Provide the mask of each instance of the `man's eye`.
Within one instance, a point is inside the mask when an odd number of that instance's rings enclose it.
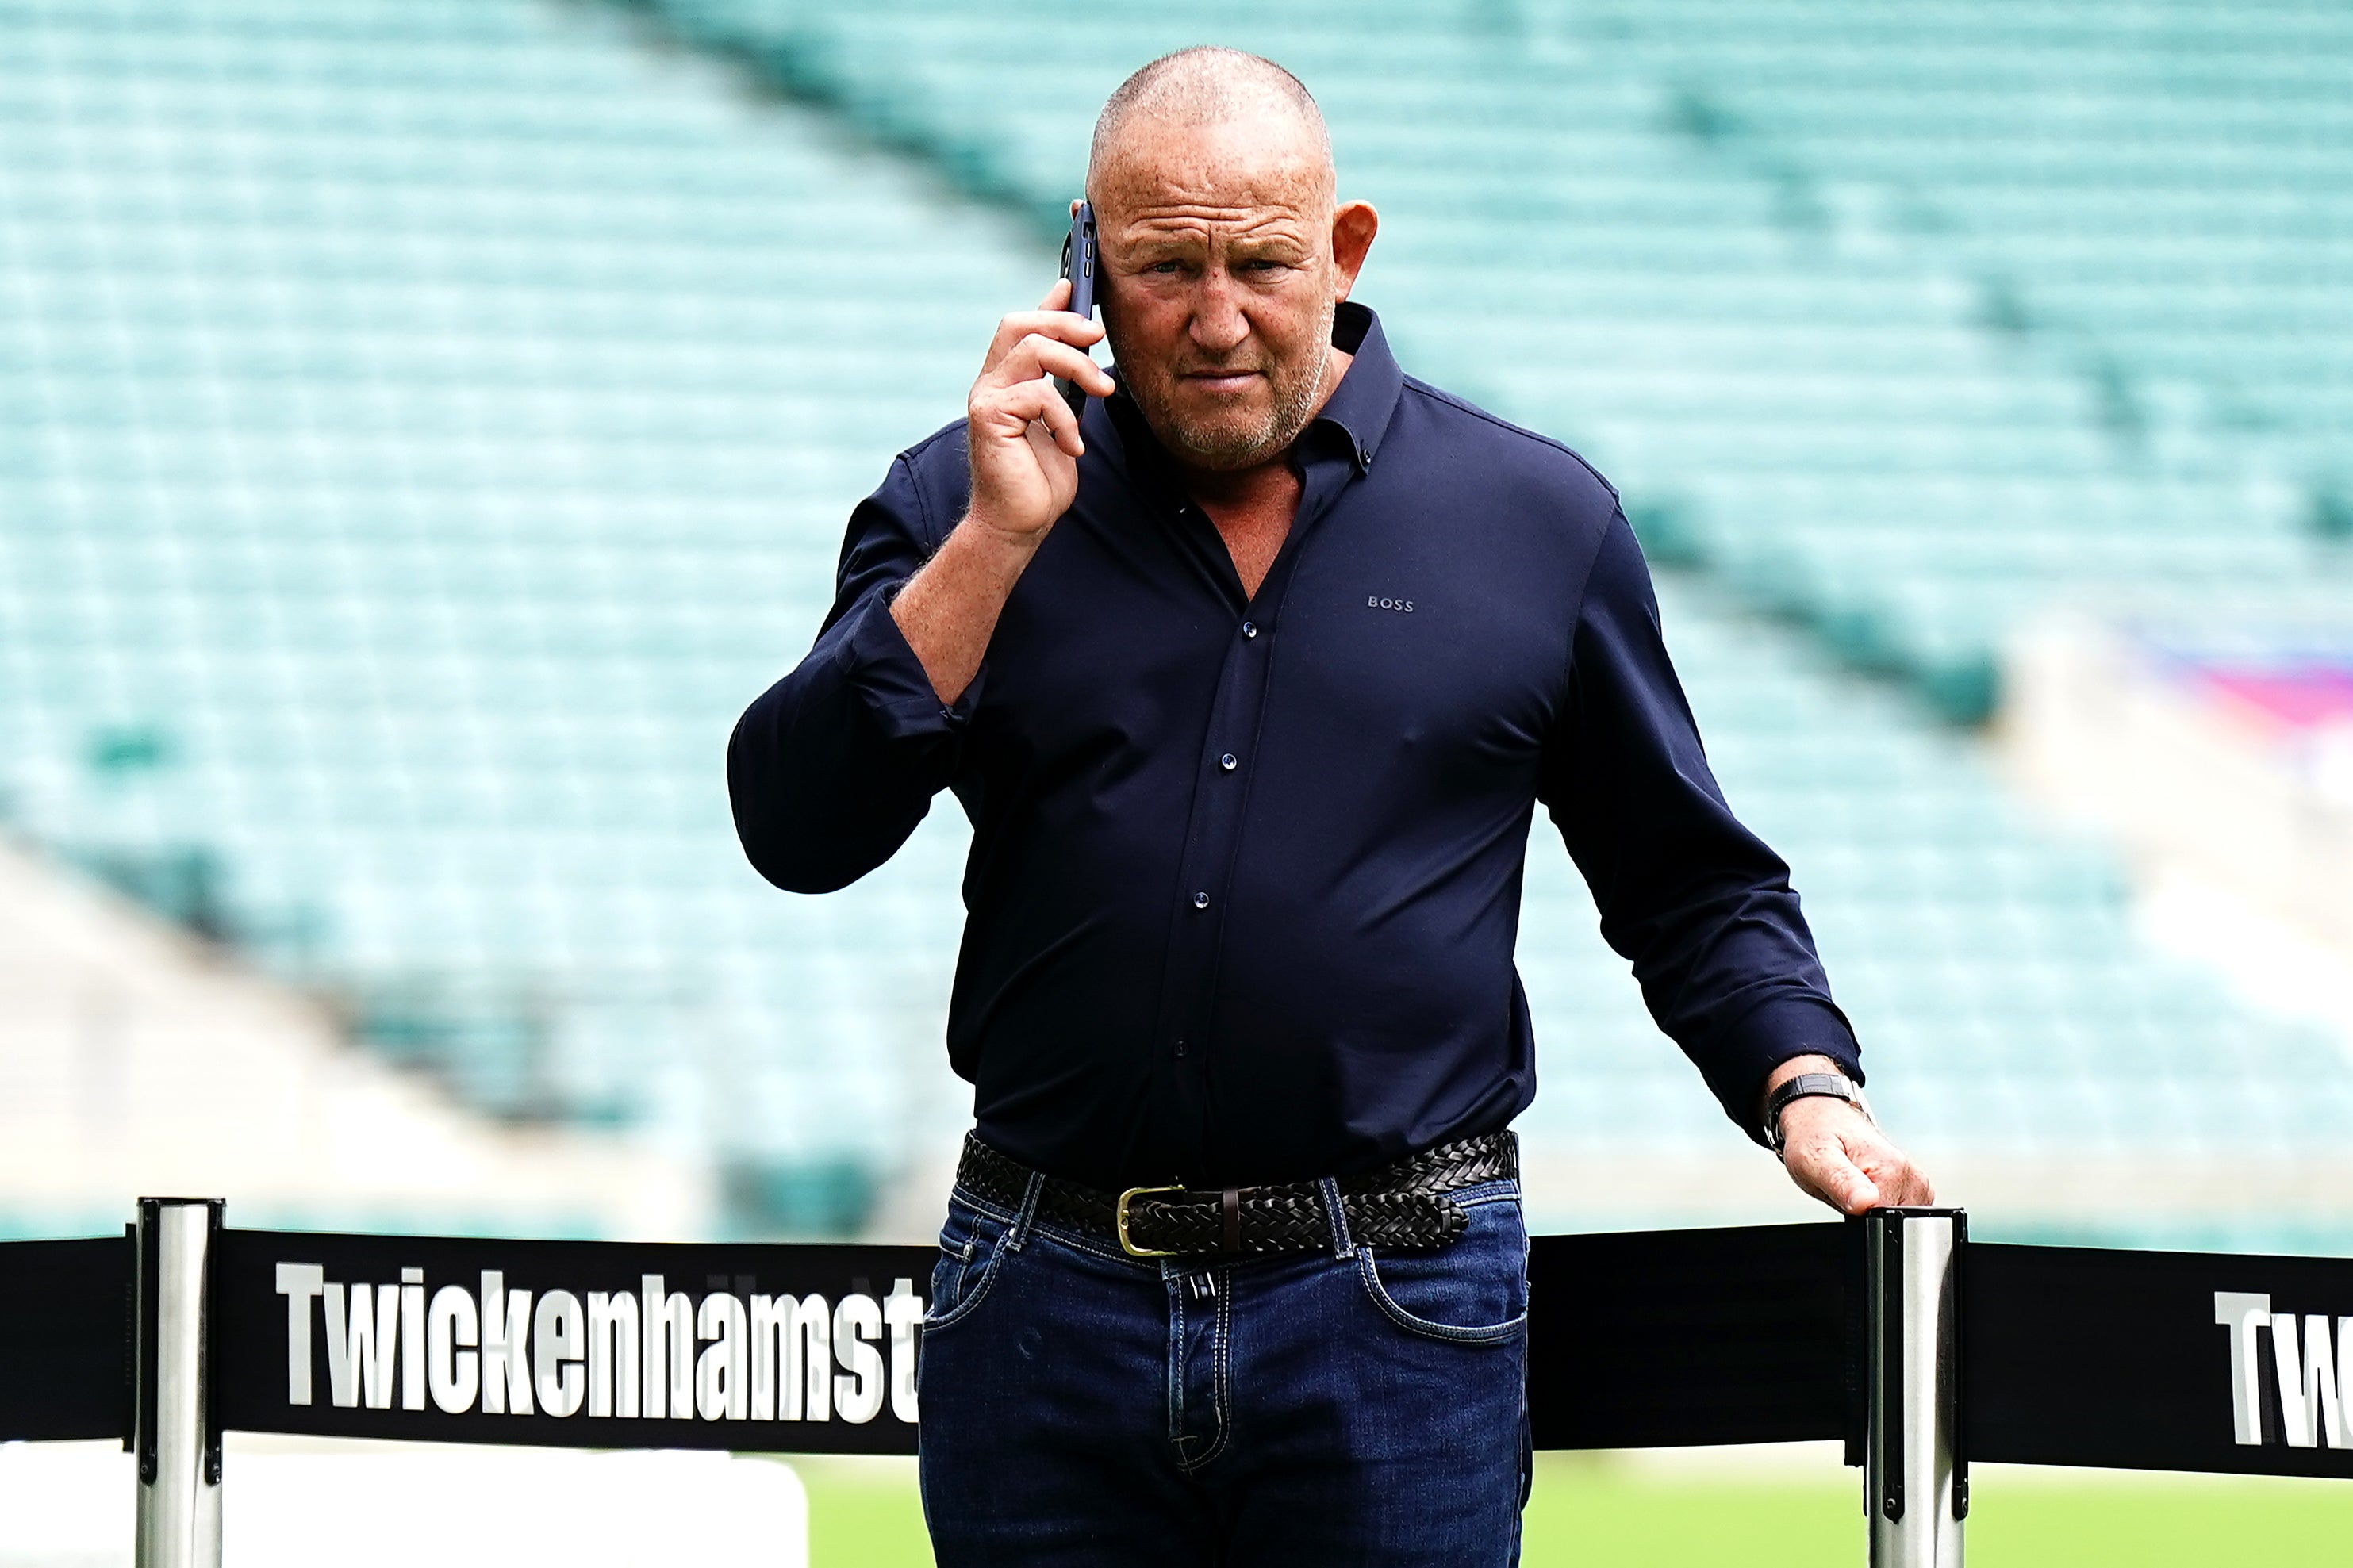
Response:
[[[1176,275],[1183,269],[1181,263],[1170,260],[1165,260],[1149,265],[1146,270],[1150,272],[1164,275]]]

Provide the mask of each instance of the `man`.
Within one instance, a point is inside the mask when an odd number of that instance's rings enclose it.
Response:
[[[1837,1209],[1930,1201],[1928,1184],[1851,1100],[1858,1047],[1828,992],[1782,863],[1733,818],[1713,780],[1662,643],[1646,570],[1611,489],[1574,454],[1402,375],[1371,312],[1346,300],[1377,227],[1369,205],[1339,202],[1323,121],[1298,81],[1254,56],[1198,48],[1145,66],[1103,110],[1088,170],[1114,378],[1087,357],[1098,327],[1061,310],[1068,287],[1000,322],[962,419],[906,453],[850,521],[834,606],[809,657],[746,711],[729,750],[736,823],[754,865],[793,890],[837,889],[884,861],[946,787],[975,823],[948,1045],[977,1113],[943,1235],[922,1364],[923,1501],[941,1563],[1500,1563],[1514,1560],[1524,1484],[1525,1238],[1509,1124],[1535,1093],[1529,1020],[1513,963],[1521,869],[1533,805],[1549,808],[1658,1019],[1752,1137],[1779,1135],[1790,1175]],[[1092,395],[1074,418],[1048,376]]]

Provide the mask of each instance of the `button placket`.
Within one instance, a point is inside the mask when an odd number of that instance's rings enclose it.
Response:
[[[1237,622],[1240,638],[1227,647],[1194,779],[1194,791],[1176,872],[1179,910],[1171,929],[1155,1033],[1168,1063],[1166,1118],[1174,1146],[1182,1146],[1187,1121],[1198,1129],[1198,1158],[1206,1158],[1208,1127],[1203,1086],[1216,1058],[1211,1030],[1219,950],[1229,912],[1222,902],[1233,879],[1250,790],[1240,776],[1241,751],[1224,747],[1257,737],[1274,675],[1270,623],[1252,616]],[[1292,531],[1253,602],[1278,616],[1301,552],[1349,474],[1346,464],[1319,463],[1312,470]],[[1215,787],[1230,774],[1235,787]]]
[[[1209,735],[1229,738],[1206,742],[1198,755],[1193,804],[1177,875],[1178,921],[1171,932],[1159,1030],[1166,1059],[1183,1083],[1204,1069],[1212,1054],[1208,1035],[1220,931],[1225,921],[1224,879],[1230,875],[1246,803],[1239,749],[1227,750],[1232,740],[1254,733],[1265,699],[1269,668],[1261,652],[1271,645],[1259,639],[1262,626],[1255,619],[1240,623],[1242,636],[1229,645],[1209,716]],[[1187,1091],[1177,1088],[1179,1102]]]

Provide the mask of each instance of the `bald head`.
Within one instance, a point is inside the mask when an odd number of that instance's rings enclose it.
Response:
[[[1108,98],[1096,121],[1091,146],[1087,189],[1094,193],[1113,164],[1134,151],[1130,143],[1137,132],[1155,142],[1173,131],[1199,132],[1210,128],[1253,124],[1276,143],[1287,143],[1321,174],[1326,195],[1333,190],[1333,158],[1328,132],[1314,100],[1302,82],[1282,67],[1256,55],[1219,46],[1199,46],[1161,57],[1136,70]]]

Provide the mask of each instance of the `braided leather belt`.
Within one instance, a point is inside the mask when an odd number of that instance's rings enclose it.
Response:
[[[1320,1184],[1310,1182],[1235,1188],[1136,1187],[1116,1194],[1051,1177],[1044,1179],[1034,1216],[1115,1240],[1132,1257],[1155,1257],[1312,1252],[1330,1247],[1334,1234]],[[1338,1184],[1347,1234],[1352,1240],[1389,1248],[1432,1248],[1451,1243],[1468,1223],[1465,1211],[1448,1195],[1474,1184],[1517,1177],[1516,1135],[1505,1131],[1441,1145]],[[1027,1196],[1032,1171],[967,1133],[956,1177],[957,1185],[975,1197],[1016,1211]]]

